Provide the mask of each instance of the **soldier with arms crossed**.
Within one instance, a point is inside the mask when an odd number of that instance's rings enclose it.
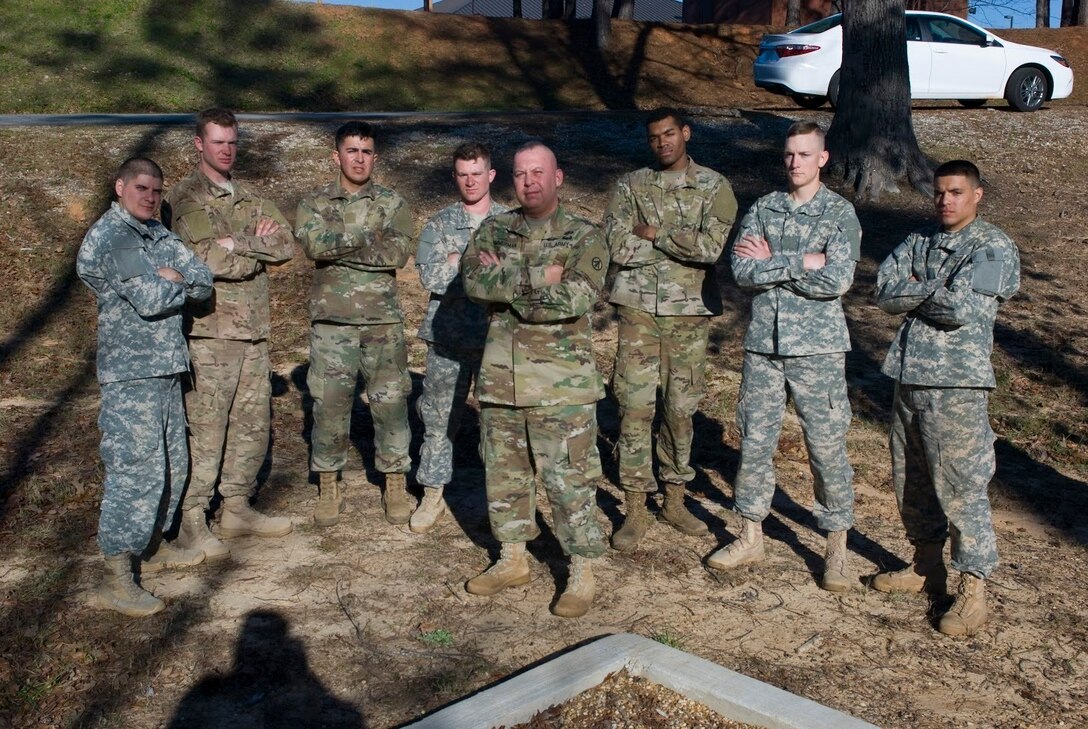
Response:
[[[424,497],[409,521],[411,532],[422,533],[429,531],[446,510],[442,492],[453,476],[453,443],[471,384],[478,371],[487,332],[487,312],[484,306],[468,300],[459,273],[459,262],[472,234],[485,218],[508,210],[505,206],[492,201],[489,188],[495,176],[488,149],[481,144],[467,143],[458,147],[453,154],[453,177],[461,199],[438,213],[423,226],[415,259],[421,283],[431,296],[418,336],[427,342],[426,374],[417,407],[425,428],[416,479],[424,488]]]
[[[515,192],[521,207],[484,220],[461,260],[465,289],[471,299],[488,305],[490,322],[477,388],[481,409],[481,449],[486,470],[488,509],[493,534],[502,546],[498,563],[465,584],[471,594],[490,595],[530,580],[525,543],[537,536],[535,478],[538,474],[551,502],[556,535],[571,564],[567,587],[551,610],[561,618],[585,615],[596,593],[590,563],[606,550],[596,504],[596,481],[602,474],[597,444],[596,402],[603,396],[603,383],[593,358],[590,314],[605,278],[609,258],[603,238],[594,226],[560,206],[558,191],[564,177],[550,148],[532,141],[516,151],[513,167]]]
[[[913,562],[902,570],[878,574],[871,585],[883,592],[945,592],[947,576],[942,549],[951,535],[951,565],[961,573],[955,603],[939,622],[939,631],[951,635],[973,635],[988,619],[984,583],[999,563],[987,489],[995,471],[994,436],[988,418],[988,398],[996,383],[990,360],[997,307],[1019,291],[1020,265],[1017,247],[1002,230],[978,217],[978,205],[984,195],[979,172],[972,162],[957,160],[943,164],[934,172],[934,206],[939,223],[914,232],[887,257],[878,271],[876,301],[885,312],[906,315],[887,354],[882,371],[895,380],[890,440],[893,480],[901,517],[914,550]]]
[[[406,491],[405,475],[410,469],[407,398],[411,390],[402,312],[399,305],[396,272],[411,256],[414,228],[408,205],[398,193],[373,181],[372,175],[377,158],[375,130],[368,123],[351,121],[336,130],[332,158],[338,169],[338,178],[300,201],[296,216],[296,236],[315,266],[310,305],[311,327],[310,363],[307,383],[313,402],[313,426],[311,440],[311,468],[319,475],[319,499],[314,512],[314,522],[321,527],[336,524],[344,505],[336,477],[346,464],[357,374],[362,371],[375,434],[375,464],[386,480],[382,501],[387,522],[405,525],[412,514]]]
[[[101,606],[132,616],[147,616],[163,609],[164,603],[134,583],[133,559],[151,549],[154,553],[140,564],[143,572],[203,562],[203,551],[180,549],[161,539],[161,531],[173,522],[189,470],[180,374],[189,371],[189,359],[182,330],[182,306],[188,301],[208,299],[212,291],[212,274],[178,239],[153,218],[161,202],[163,173],[156,163],[146,158],[130,158],[119,168],[114,185],[118,200],[88,231],[78,251],[77,275],[96,293],[98,313],[97,377],[101,387],[100,430],[105,479],[98,534],[107,569],[96,598]]]
[[[822,128],[812,122],[796,122],[787,132],[784,155],[789,192],[774,192],[759,199],[743,218],[730,259],[737,286],[754,293],[751,318],[744,342],[742,381],[737,408],[737,423],[741,439],[741,459],[735,483],[735,509],[744,518],[740,537],[708,558],[710,568],[728,569],[764,558],[762,521],[769,513],[775,486],[773,458],[781,431],[787,397],[792,398],[803,433],[816,493],[813,511],[818,526],[828,532],[822,588],[833,591],[848,591],[856,582],[847,565],[847,531],[854,522],[853,472],[847,459],[846,436],[852,418],[845,375],[845,353],[851,345],[840,297],[850,288],[860,251],[861,230],[852,205],[820,183],[820,172],[829,159]]]

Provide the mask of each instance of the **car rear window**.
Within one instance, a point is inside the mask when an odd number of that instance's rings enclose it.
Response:
[[[817,34],[825,32],[841,24],[842,14],[836,14],[802,27],[790,32],[793,34]]]

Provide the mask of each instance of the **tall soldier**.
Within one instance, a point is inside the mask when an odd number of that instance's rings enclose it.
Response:
[[[840,298],[850,288],[860,251],[861,231],[852,204],[822,185],[819,173],[828,160],[823,130],[814,122],[796,122],[787,132],[784,155],[789,192],[774,192],[759,199],[743,218],[731,256],[734,277],[741,288],[753,292],[751,321],[747,331],[737,418],[741,439],[741,460],[735,483],[735,508],[743,518],[742,536],[707,559],[711,568],[728,569],[764,558],[762,521],[769,513],[775,486],[773,456],[779,440],[787,397],[792,397],[805,439],[815,491],[814,515],[819,527],[828,531],[822,588],[832,591],[848,591],[855,583],[847,564],[847,531],[853,524],[853,472],[847,459],[846,438],[851,416],[845,373],[845,352],[850,349],[849,334]]]
[[[413,221],[406,201],[396,192],[373,181],[372,175],[377,158],[375,131],[368,123],[351,121],[337,129],[332,157],[339,170],[338,178],[299,202],[296,217],[296,234],[307,255],[316,262],[311,294],[311,351],[307,383],[313,402],[311,467],[319,476],[319,499],[314,512],[314,522],[321,527],[336,524],[344,507],[337,479],[347,460],[350,424],[357,374],[362,371],[375,432],[375,457],[377,469],[387,475],[383,501],[386,520],[394,525],[408,523],[411,513],[404,476],[410,469],[407,398],[411,390],[402,312],[398,300],[396,270],[404,266],[412,253]]]
[[[663,418],[656,449],[665,496],[661,518],[681,532],[695,536],[708,533],[706,525],[692,515],[684,505],[685,485],[696,476],[690,462],[693,433],[692,418],[704,393],[706,354],[710,316],[721,313],[721,299],[713,269],[721,253],[738,208],[730,183],[720,174],[697,164],[686,153],[692,130],[677,109],[663,108],[652,112],[646,119],[648,142],[658,164],[653,168],[644,168],[620,178],[605,218],[607,240],[616,274],[610,298],[620,318],[612,388],[620,409],[620,431],[617,446],[621,487],[626,495],[627,513],[623,526],[612,537],[612,546],[621,552],[635,549],[649,527],[646,496],[658,490],[652,467],[652,429],[659,386],[662,394]]]
[[[130,158],[119,168],[114,186],[118,199],[85,235],[77,257],[77,274],[96,294],[98,309],[97,376],[101,386],[101,454],[106,473],[98,534],[107,569],[97,596],[100,605],[134,617],[146,616],[162,610],[165,604],[134,582],[133,558],[152,548],[155,552],[140,565],[145,572],[204,561],[201,550],[180,550],[161,539],[161,529],[172,524],[189,469],[180,375],[190,368],[182,328],[182,305],[187,301],[208,299],[212,290],[211,272],[176,237],[153,219],[162,197],[162,170],[147,158]],[[166,510],[159,520],[165,494]]]
[[[934,207],[939,223],[912,233],[882,264],[877,275],[876,303],[886,312],[907,315],[890,347],[882,371],[895,380],[890,440],[893,480],[901,517],[914,550],[913,562],[902,570],[878,574],[871,585],[883,592],[945,592],[947,577],[943,556],[944,543],[951,534],[951,564],[961,573],[955,603],[939,622],[939,631],[951,635],[973,635],[988,619],[984,583],[999,563],[987,489],[995,471],[994,437],[988,418],[989,392],[997,385],[990,360],[997,308],[1020,289],[1020,265],[1017,247],[1002,230],[978,217],[978,205],[984,194],[979,172],[973,163],[959,159],[939,166],[934,174]]]
[[[183,505],[184,511],[179,541],[187,546],[202,548],[209,560],[228,559],[230,550],[207,529],[206,511],[217,484],[223,500],[219,534],[224,537],[246,536],[279,537],[291,532],[291,522],[286,517],[268,517],[249,506],[256,489],[256,477],[267,455],[270,432],[269,287],[265,264],[286,262],[293,256],[293,238],[288,224],[274,204],[231,176],[237,158],[238,124],[233,112],[211,107],[197,114],[195,146],[200,158],[196,169],[167,193],[163,219],[213,272],[215,292],[205,305],[187,307],[186,314],[190,353],[193,363],[193,386],[186,394],[186,412],[190,430],[191,477]]]
[[[603,396],[603,384],[593,356],[590,314],[606,275],[608,256],[603,237],[591,223],[575,216],[560,205],[558,191],[564,177],[550,148],[532,141],[515,152],[513,167],[515,193],[521,207],[484,220],[461,260],[465,289],[471,299],[487,304],[491,318],[476,392],[481,403],[481,449],[486,471],[488,509],[492,532],[502,545],[499,562],[465,584],[471,594],[490,595],[530,580],[525,543],[537,536],[534,477],[538,474],[551,502],[557,539],[571,559],[569,582],[551,612],[562,617],[579,617],[587,612],[596,592],[590,563],[606,550],[596,504],[596,481],[602,474],[597,444],[596,402]]]
[[[418,407],[424,426],[424,436],[416,478],[425,489],[422,501],[410,520],[410,530],[420,534],[429,531],[445,511],[443,489],[453,478],[453,443],[471,384],[479,369],[488,325],[486,308],[466,298],[459,270],[459,262],[472,234],[485,218],[506,211],[506,207],[491,200],[490,186],[495,177],[488,149],[480,143],[468,143],[458,146],[453,155],[453,177],[461,199],[437,213],[422,229],[415,259],[422,286],[431,293],[427,311],[418,335],[428,343],[426,374]]]

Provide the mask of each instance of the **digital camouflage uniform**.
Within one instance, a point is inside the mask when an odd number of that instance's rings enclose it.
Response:
[[[310,302],[311,329],[310,364],[307,383],[313,404],[311,469],[318,473],[342,471],[347,462],[351,412],[354,401],[357,374],[362,371],[375,434],[375,465],[382,473],[407,473],[410,468],[407,398],[411,390],[402,312],[398,300],[396,269],[403,267],[412,253],[413,221],[406,201],[394,191],[370,181],[352,195],[335,181],[299,202],[296,218],[296,236],[308,256],[316,262]]]
[[[478,224],[466,211],[463,203],[458,202],[443,209],[426,223],[421,232],[415,259],[422,285],[430,294],[428,308],[417,335],[428,344],[423,391],[418,401],[418,409],[425,431],[415,480],[427,487],[443,487],[451,481],[453,468],[453,442],[459,430],[461,414],[473,379],[478,371],[487,332],[487,312],[485,307],[469,300],[465,294],[458,265],[448,264],[448,254],[463,254],[471,236]],[[492,202],[485,217],[507,211],[505,206]]]
[[[912,233],[880,266],[877,281],[877,303],[885,312],[907,315],[890,347],[882,371],[896,381],[890,437],[894,487],[908,539],[914,544],[943,543],[951,531],[952,566],[985,580],[997,566],[998,558],[987,490],[995,471],[994,439],[987,413],[989,392],[996,384],[991,361],[994,322],[999,304],[1016,294],[1020,281],[1019,255],[1015,244],[998,228],[978,218],[956,233],[943,233],[938,225]]]
[[[214,278],[214,294],[206,303],[185,308],[190,353],[193,364],[193,386],[185,397],[192,471],[184,508],[207,507],[217,482],[223,498],[253,496],[257,475],[267,455],[270,432],[270,364],[267,341],[270,332],[269,287],[265,264],[285,262],[293,256],[293,238],[288,224],[272,202],[263,199],[241,182],[232,181],[233,192],[217,185],[198,169],[168,191],[163,207],[163,219],[211,270]],[[281,225],[274,235],[259,237],[254,231],[261,218],[270,218]],[[228,251],[215,241],[228,236],[235,240],[234,251]]]
[[[182,305],[188,300],[208,299],[212,290],[211,272],[158,221],[139,222],[116,202],[87,232],[77,255],[77,275],[96,293],[98,314],[97,378],[101,386],[100,428],[105,480],[97,543],[106,556],[144,552],[156,527],[171,525],[189,472],[180,376],[190,368],[182,328]],[[174,268],[184,279],[184,283],[172,282],[157,275],[160,267]],[[166,496],[162,522],[157,521]]]
[[[735,483],[735,508],[746,520],[762,521],[770,511],[775,484],[773,458],[781,431],[787,396],[791,396],[800,421],[814,481],[815,502],[812,510],[820,528],[830,531],[845,531],[853,525],[853,472],[847,458],[846,437],[851,417],[845,374],[845,352],[850,350],[849,334],[840,298],[849,289],[860,253],[861,229],[851,203],[821,185],[814,198],[794,209],[788,193],[780,191],[759,198],[743,219],[735,241],[749,235],[767,239],[772,255],[767,261],[730,255],[733,273],[739,288],[754,292],[750,322],[744,342],[745,352],[736,421],[741,437],[741,459]],[[803,254],[824,253],[825,265],[817,270],[803,270]]]
[[[652,428],[659,385],[662,391],[663,419],[656,447],[662,482],[687,483],[696,475],[690,464],[693,431],[692,420],[704,393],[709,316],[721,313],[721,299],[714,271],[738,208],[731,186],[723,176],[690,160],[686,170],[671,183],[672,176],[646,167],[620,178],[604,220],[607,240],[616,274],[609,301],[617,307],[620,318],[612,388],[620,409],[620,431],[617,443],[621,488],[634,492],[654,492],[657,488],[652,469]],[[640,222],[657,227],[656,240],[648,241],[631,232]]]
[[[602,287],[608,264],[608,252],[600,232],[590,222],[574,216],[561,206],[544,225],[533,227],[519,209],[484,220],[461,261],[464,286],[469,298],[488,305],[490,321],[476,392],[481,404],[481,449],[485,467],[489,517],[493,533],[500,542],[526,542],[536,536],[534,472],[539,475],[551,502],[557,537],[566,553],[591,558],[601,555],[606,547],[597,517],[596,481],[602,474],[596,443],[596,403],[603,395],[603,383],[593,357],[590,313]],[[554,263],[565,266],[560,284],[544,284],[545,267]],[[493,251],[501,260],[496,266],[481,266],[478,252]]]

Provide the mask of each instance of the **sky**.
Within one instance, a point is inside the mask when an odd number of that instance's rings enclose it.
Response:
[[[975,0],[976,12],[970,15],[969,19],[979,25],[997,30],[1010,27],[1010,17],[1014,27],[1035,27],[1035,0]],[[328,4],[335,4],[407,10],[414,10],[422,7],[422,0],[322,0]],[[1061,5],[1061,0],[1051,0],[1051,25],[1057,28]],[[313,0],[299,0],[304,2]]]

